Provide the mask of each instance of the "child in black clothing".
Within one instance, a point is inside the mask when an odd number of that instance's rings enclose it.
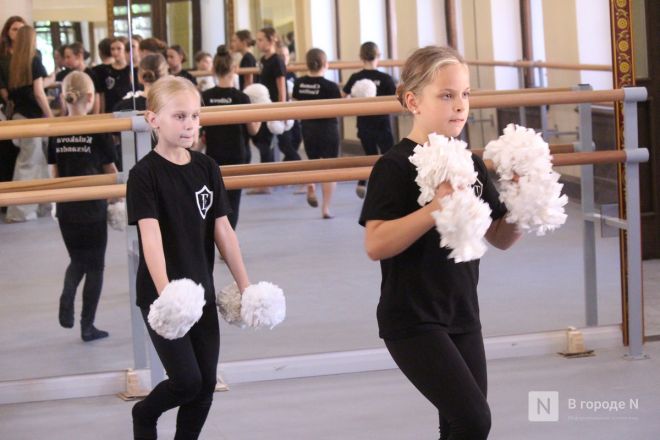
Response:
[[[260,128],[261,122],[254,122],[245,124],[234,124],[203,127],[206,137],[206,154],[215,160],[218,165],[233,165],[246,163],[246,156],[248,135],[255,135]],[[213,65],[218,85],[202,93],[202,100],[206,106],[249,104],[250,100],[246,94],[233,87],[233,79],[236,72],[236,66],[230,53],[225,46],[221,44],[218,48]],[[232,228],[236,229],[238,220],[241,194],[241,189],[227,191],[232,212],[228,216]]]
[[[241,68],[252,68],[257,67],[257,60],[250,50],[251,47],[255,45],[255,40],[253,39],[249,30],[238,30],[231,38],[230,46],[232,52],[236,52],[241,54],[241,58],[239,66]],[[243,74],[239,76],[239,87],[241,91],[246,87],[256,82],[259,82],[259,76],[252,74]]]
[[[183,69],[183,63],[185,63],[187,59],[186,54],[182,47],[177,44],[170,46],[167,50],[167,62],[169,66],[169,70],[170,74],[188,79],[190,81],[197,86],[196,78],[185,69]]]
[[[371,259],[380,261],[382,273],[381,293],[377,314],[380,335],[397,365],[413,384],[438,409],[441,439],[486,439],[491,428],[490,410],[486,399],[487,387],[486,364],[477,297],[478,260],[460,263],[448,258],[450,250],[439,246],[440,240],[431,212],[441,209],[439,200],[452,193],[452,186],[446,181],[440,184],[432,202],[420,208],[417,202],[420,191],[416,182],[417,170],[409,160],[416,145],[425,143],[432,132],[456,138],[463,128],[468,117],[470,88],[468,67],[458,53],[451,48],[427,47],[417,50],[405,63],[397,95],[404,108],[413,113],[414,123],[411,133],[378,160],[372,171],[360,220],[366,231],[365,249]],[[506,207],[498,200],[498,194],[481,159],[473,155],[474,169],[479,174],[473,190],[490,206],[492,222],[485,237],[495,247],[506,250],[521,236],[514,225],[505,222]]]
[[[300,100],[332,99],[341,97],[337,84],[323,77],[328,66],[325,52],[320,49],[315,48],[308,51],[306,55],[306,61],[310,74],[297,79],[294,84],[293,99]],[[309,159],[334,158],[338,157],[339,139],[338,121],[336,117],[325,119],[310,119],[302,121],[302,134],[305,150]],[[329,207],[336,183],[332,182],[322,183],[323,198],[322,203],[322,218],[327,219],[332,218]],[[307,190],[307,202],[313,207],[318,205],[314,184],[309,184]]]
[[[352,74],[342,90],[345,96],[350,95],[353,84],[362,79],[369,79],[375,83],[378,96],[394,95],[396,91],[396,86],[391,76],[377,70],[380,53],[376,44],[372,42],[364,42],[360,48],[360,58],[363,63],[363,70]],[[358,136],[366,155],[384,154],[391,148],[394,143],[389,115],[377,115],[373,116],[357,116]],[[356,192],[359,197],[364,199],[366,181],[359,181]]]
[[[72,328],[74,324],[74,301],[77,288],[81,280],[85,276],[81,317],[81,337],[85,342],[107,337],[108,332],[97,329],[94,325],[95,316],[103,285],[104,262],[107,239],[107,203],[104,199],[90,201],[57,203],[56,210],[59,226],[71,261],[66,271],[63,290],[60,298],[59,319],[61,327]],[[114,150],[110,137],[106,134],[94,134],[75,136],[60,136],[50,138],[48,159],[53,177],[63,177],[80,176],[107,173],[116,173]],[[70,116],[86,115],[93,107],[95,91],[91,78],[83,72],[73,71],[65,77],[62,87],[64,99]]]
[[[241,293],[249,284],[237,238],[227,218],[230,208],[219,168],[212,158],[190,149],[195,143],[199,130],[200,96],[195,86],[183,78],[169,76],[158,81],[150,88],[147,98],[148,109],[145,118],[157,134],[158,142],[155,148],[137,163],[130,173],[127,185],[128,223],[138,225],[140,256],[136,281],[137,299],[151,339],[167,374],[167,379],[157,385],[145,399],[134,406],[132,411],[134,439],[157,439],[156,423],[163,412],[178,406],[176,439],[198,439],[209,412],[217,379],[217,368],[219,353],[219,328],[213,279],[214,245],[218,247]],[[167,339],[154,331],[148,320],[150,306],[182,279],[192,280],[202,292],[205,302],[200,319],[180,338]],[[193,292],[181,292],[185,298]]]

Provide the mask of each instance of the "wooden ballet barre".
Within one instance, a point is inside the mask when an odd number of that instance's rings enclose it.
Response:
[[[551,69],[568,70],[607,71],[612,71],[611,65],[591,64],[577,64],[554,62],[526,61],[509,61],[487,60],[466,60],[467,65],[482,66],[495,66],[520,68],[523,67],[543,67]],[[363,61],[332,61],[328,63],[329,70],[355,70],[363,68]],[[405,60],[379,60],[378,67],[400,67],[405,64]],[[304,72],[309,70],[305,63],[292,63],[286,66],[288,72]],[[259,67],[251,67],[249,68],[238,68],[236,73],[240,75],[251,74],[261,74]],[[214,76],[214,72],[210,71],[193,70],[189,71],[194,77],[206,76]]]
[[[201,112],[246,110],[259,109],[278,108],[309,107],[331,103],[338,104],[347,103],[387,101],[391,100],[393,96],[379,96],[381,97],[363,98],[352,98],[348,99],[342,98],[315,100],[278,102],[262,104],[221,105],[217,106],[202,106]],[[4,121],[0,122],[0,128],[30,125],[37,121],[41,123],[62,123],[84,121],[93,121],[113,119],[120,116],[122,112],[117,112],[79,116],[61,116],[50,118],[27,119]],[[475,90],[471,92],[471,97],[490,95],[502,95],[536,93],[553,93],[573,90],[568,87],[561,87],[559,88],[534,88],[499,90]],[[145,113],[143,111],[137,110],[139,116]],[[130,113],[126,111],[122,113]]]
[[[379,159],[380,155],[370,156],[351,156],[332,159],[320,159],[295,161],[219,166],[223,177],[307,171],[311,171],[371,166]],[[98,175],[53,178],[6,182],[0,183],[0,193],[21,192],[39,190],[70,188],[78,188],[96,186],[111,185],[117,183],[117,174],[100,174]],[[568,153],[574,151],[573,144],[555,144],[550,146],[550,154]],[[472,149],[473,154],[482,157],[484,149]]]
[[[296,185],[311,183],[349,181],[366,179],[370,175],[372,166],[308,171],[299,171],[268,174],[235,176],[229,176],[224,179],[226,189],[236,189],[267,186]],[[125,197],[126,189],[126,184],[116,184],[91,187],[55,189],[5,193],[0,193],[0,206],[6,206],[26,204],[91,200]],[[625,150],[571,153],[558,154],[552,157],[553,166],[583,165],[590,164],[620,163],[628,161],[628,154],[632,153],[631,160],[635,161],[648,160],[648,150],[640,149],[632,152]],[[494,169],[491,161],[487,159],[486,164],[489,169]]]
[[[365,98],[338,103],[320,104],[309,106],[272,107],[261,109],[238,109],[234,111],[214,110],[202,113],[200,119],[201,125],[217,125],[276,120],[330,118],[344,116],[360,116],[399,113],[403,111],[396,97]],[[476,96],[471,99],[471,109],[480,108],[534,106],[542,105],[590,103],[620,101],[624,100],[624,89],[609,90],[559,92],[553,93],[529,93],[510,95],[494,95]],[[25,137],[69,135],[126,131],[132,128],[131,118],[114,118],[95,121],[49,123],[37,120],[29,126],[11,127],[3,127],[0,131],[0,139],[11,139]]]

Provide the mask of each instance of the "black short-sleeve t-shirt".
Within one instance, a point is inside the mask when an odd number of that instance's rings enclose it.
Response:
[[[182,69],[182,70],[178,72],[178,73],[174,75],[177,76],[185,78],[192,82],[193,84],[197,85],[197,81],[196,79],[188,70]]]
[[[93,134],[89,135],[77,135],[53,137],[49,138],[48,153],[48,163],[57,166],[58,174],[61,177],[83,176],[100,174],[104,173],[103,166],[115,162],[115,151],[109,134]],[[56,208],[57,217],[61,221],[72,223],[88,223],[106,220],[107,200],[101,200],[86,201],[57,203]]]
[[[261,59],[261,72],[259,80],[260,83],[267,87],[272,102],[279,102],[279,94],[277,86],[277,79],[280,77],[286,77],[287,70],[283,60],[279,55],[273,53],[269,58],[263,57]]]
[[[385,339],[395,339],[404,338],[435,329],[442,329],[450,333],[460,333],[476,331],[481,328],[477,295],[477,286],[479,275],[479,260],[457,263],[448,257],[450,249],[440,247],[440,234],[432,228],[400,254],[380,261],[382,277],[381,294],[377,312],[380,336]],[[420,191],[415,179],[417,173],[415,167],[409,160],[417,143],[405,138],[380,158],[373,168],[359,222],[363,226],[370,220],[394,220],[405,216],[419,209],[417,201]],[[499,196],[481,159],[473,154],[474,167],[478,174],[478,180],[474,187],[475,193],[490,205],[492,219],[501,218],[506,212],[506,208],[499,200]]]
[[[102,65],[96,71],[96,78],[97,82],[96,87],[97,92],[105,94],[105,107],[104,112],[108,113],[112,112],[117,102],[121,101],[126,94],[132,90],[130,65],[118,70],[109,65]],[[136,90],[140,88],[137,81],[137,69],[134,68],[133,75]]]
[[[63,81],[70,73],[74,71],[75,70],[69,69],[65,69],[57,73],[55,79],[59,82]],[[92,80],[94,84],[95,89],[98,83],[96,76],[96,74],[94,70],[88,67],[87,66],[84,70],[84,71]]]
[[[251,52],[246,52],[241,59],[239,66],[241,68],[252,68],[257,67],[257,60]],[[242,91],[245,87],[245,80],[243,75],[239,75],[239,85]],[[253,74],[253,83],[260,83],[260,76],[257,74]]]
[[[335,99],[341,97],[340,91],[337,84],[323,77],[309,76],[303,76],[295,80],[292,96],[295,100]],[[329,123],[337,123],[337,118],[326,118],[324,119],[318,119],[314,121],[326,121]],[[301,122],[305,124],[305,119]]]
[[[247,130],[245,124],[229,124],[225,125],[205,126],[204,131],[206,134],[206,154],[214,159],[218,165],[243,164],[246,160],[246,148],[248,136]],[[232,87],[217,87],[217,86],[202,92],[202,99],[205,106],[235,105],[242,104],[250,104],[250,99],[246,94]]]
[[[37,102],[35,97],[33,84],[28,85],[12,89],[9,89],[9,99],[14,102],[14,112],[20,114],[29,119],[43,117],[43,112]],[[39,78],[44,78],[48,76],[45,68],[43,65],[39,56],[35,56],[32,60],[32,71],[33,81]],[[9,84],[9,78],[5,79],[6,84]]]
[[[184,165],[174,164],[161,156],[155,151],[151,151],[130,170],[127,186],[127,211],[129,224],[136,225],[138,220],[149,218],[158,220],[162,239],[168,280],[187,278],[204,286],[207,305],[215,303],[213,279],[214,252],[214,227],[216,218],[228,215],[230,209],[225,188],[221,177],[219,168],[211,158],[199,152],[190,151],[191,161]],[[137,298],[136,302],[139,307],[148,307],[158,295],[144,258],[142,239],[138,228],[140,255],[136,282]]]
[[[348,81],[344,86],[343,90],[345,94],[350,94],[353,86],[357,81],[364,79],[369,79],[375,83],[377,91],[377,96],[387,96],[396,94],[396,86],[391,76],[378,70],[372,69],[364,69],[351,75]],[[381,130],[386,129],[391,131],[390,120],[389,115],[375,115],[373,116],[361,116],[357,117],[357,121],[358,129],[364,129]]]

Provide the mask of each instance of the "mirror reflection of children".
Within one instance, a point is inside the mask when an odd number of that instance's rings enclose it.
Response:
[[[335,99],[342,97],[337,84],[324,78],[325,73],[328,67],[327,56],[323,50],[315,48],[308,51],[306,55],[306,62],[310,74],[295,80],[293,91],[293,99],[298,100]],[[338,119],[334,118],[302,120],[302,134],[305,150],[309,159],[337,158],[339,150],[339,136]],[[323,219],[329,219],[333,217],[330,211],[330,205],[336,182],[325,182],[321,184],[322,192],[321,214]],[[307,201],[310,206],[314,207],[318,206],[315,188],[315,184],[308,184],[307,189]]]
[[[108,337],[108,332],[97,329],[94,325],[97,308],[102,291],[105,255],[107,240],[107,200],[93,200],[88,201],[57,203],[56,213],[61,233],[71,260],[65,272],[64,285],[60,299],[59,314],[59,322],[62,327],[69,328],[74,327],[74,300],[78,286],[85,277],[82,294],[81,329],[81,338],[86,342]],[[117,173],[114,147],[109,134],[92,134],[90,135],[60,136],[50,138],[48,159],[52,177],[67,177],[91,175],[105,173]],[[95,99],[95,90],[91,78],[83,72],[73,71],[67,75],[62,84],[63,98],[70,116],[86,115],[93,107]]]

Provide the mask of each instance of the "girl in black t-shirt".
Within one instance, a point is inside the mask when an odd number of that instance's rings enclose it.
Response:
[[[360,220],[366,231],[365,248],[370,259],[380,260],[382,273],[381,294],[377,312],[379,332],[395,362],[407,377],[437,409],[439,414],[441,438],[487,439],[492,419],[486,397],[487,385],[486,364],[477,297],[478,260],[460,263],[448,258],[450,250],[439,247],[440,239],[431,213],[441,208],[439,201],[453,190],[447,181],[440,184],[432,202],[420,208],[417,202],[419,188],[415,181],[417,170],[409,161],[416,144],[425,144],[430,133],[435,132],[450,137],[457,137],[465,125],[469,108],[469,69],[460,56],[454,49],[430,46],[416,51],[406,60],[397,94],[404,108],[413,114],[413,127],[409,135],[379,159],[372,171]],[[478,175],[474,193],[490,205],[492,222],[485,238],[497,248],[507,249],[521,236],[515,226],[504,221],[506,207],[499,201],[497,192],[481,159],[473,155],[474,168]]]
[[[286,102],[286,87],[285,82],[286,68],[282,59],[276,52],[276,46],[278,39],[276,32],[273,28],[263,28],[258,32],[256,41],[257,47],[263,54],[260,63],[261,73],[258,81],[268,89],[271,102]],[[251,138],[260,154],[260,160],[262,163],[273,162],[274,158],[272,146],[273,135],[269,130],[266,124],[263,124],[256,135]],[[269,193],[271,188],[262,188],[254,190],[248,191],[248,194],[255,193]]]
[[[107,337],[109,332],[97,329],[94,325],[97,306],[100,298],[103,282],[105,253],[107,241],[107,203],[104,199],[91,201],[57,203],[57,216],[60,230],[71,260],[65,273],[64,285],[60,299],[59,320],[61,327],[72,328],[74,324],[74,301],[77,288],[83,277],[85,277],[81,316],[81,337],[85,342]],[[93,134],[91,135],[61,136],[50,138],[48,160],[51,165],[51,177],[66,177],[90,175],[105,173],[118,173],[114,163],[114,150],[110,137],[106,134]],[[62,86],[64,100],[69,116],[79,116],[87,114],[93,107],[95,92],[91,78],[83,72],[73,71],[64,80]]]
[[[252,68],[257,67],[257,61],[256,59],[250,50],[256,43],[249,30],[239,30],[231,37],[230,46],[232,52],[237,52],[241,54],[241,58],[239,66],[241,68]],[[248,74],[241,74],[239,77],[239,85],[241,90],[255,82],[259,82],[259,76],[250,73]]]
[[[254,135],[258,132],[261,122],[253,122],[245,124],[234,124],[211,126],[204,127],[206,143],[206,154],[215,160],[218,165],[246,164],[248,143],[248,135]],[[217,50],[213,65],[218,85],[202,93],[202,99],[205,106],[249,104],[250,100],[246,94],[233,87],[233,81],[236,70],[236,66],[231,55],[224,45],[220,45]],[[227,191],[232,212],[227,215],[232,228],[236,229],[238,220],[241,194],[241,189]]]
[[[143,111],[147,109],[146,97],[150,88],[158,79],[168,75],[168,65],[164,57],[160,54],[150,54],[143,57],[139,63],[138,74],[138,81],[144,90],[137,90],[134,95],[131,91],[120,101],[114,106],[113,111],[125,111],[134,110]]]
[[[112,112],[116,104],[123,99],[126,94],[133,90],[133,81],[135,81],[135,87],[138,87],[136,79],[137,75],[137,65],[132,73],[128,60],[129,52],[128,39],[124,37],[116,37],[112,40],[111,47],[111,53],[113,57],[113,62],[109,65],[105,65],[96,71],[97,89],[102,95],[103,104],[102,108],[105,113]]]
[[[293,97],[296,100],[332,99],[341,97],[338,84],[323,78],[328,66],[326,53],[320,49],[315,48],[308,51],[306,55],[306,61],[310,74],[297,79],[294,84]],[[328,118],[326,119],[308,119],[302,121],[302,134],[305,150],[309,159],[334,158],[338,157],[339,141],[338,118]],[[332,218],[329,208],[336,183],[332,182],[321,183],[323,196],[322,205],[322,218],[327,219]],[[307,188],[307,202],[314,207],[318,204],[315,192],[315,184],[309,184]]]
[[[62,70],[55,76],[55,80],[61,83],[68,74],[74,71],[81,71],[88,75],[92,80],[95,85],[97,83],[95,74],[93,70],[85,65],[85,50],[81,43],[77,42],[63,47],[64,63],[66,70]],[[97,93],[95,97],[93,107],[91,112],[94,114],[100,113],[100,95]],[[62,93],[60,97],[62,102],[61,108],[66,112],[67,107],[64,102],[64,94]]]
[[[368,79],[376,83],[377,96],[395,95],[396,91],[395,83],[391,76],[377,70],[380,53],[377,45],[372,42],[364,42],[360,48],[360,58],[363,63],[363,70],[352,74],[343,89],[343,95],[349,96],[354,83],[362,79]],[[394,143],[389,115],[377,115],[373,116],[357,116],[357,123],[358,135],[366,155],[372,155],[383,154],[389,150]],[[366,181],[359,181],[355,192],[360,198],[364,198]]]
[[[219,328],[213,281],[214,243],[226,262],[241,292],[249,285],[248,275],[244,266],[236,235],[227,218],[230,208],[218,165],[210,157],[190,149],[195,142],[199,128],[200,96],[195,86],[183,78],[169,76],[158,81],[150,88],[147,98],[148,107],[145,117],[159,139],[156,147],[131,169],[127,185],[127,207],[129,223],[138,225],[140,256],[136,280],[137,304],[140,308],[152,341],[167,374],[167,379],[157,385],[145,399],[135,404],[132,411],[134,438],[157,438],[156,423],[163,412],[179,406],[175,438],[198,438],[210,409],[216,383],[219,352]],[[169,293],[181,279],[192,280],[206,301],[200,319],[179,339],[167,339],[154,331],[148,319],[150,306],[163,294]],[[195,288],[181,293],[187,297],[193,295]]]
[[[169,66],[170,74],[188,79],[190,81],[197,86],[197,82],[194,76],[191,75],[187,70],[183,69],[183,63],[185,63],[187,58],[185,52],[181,46],[177,44],[170,46],[167,50],[167,62]]]

